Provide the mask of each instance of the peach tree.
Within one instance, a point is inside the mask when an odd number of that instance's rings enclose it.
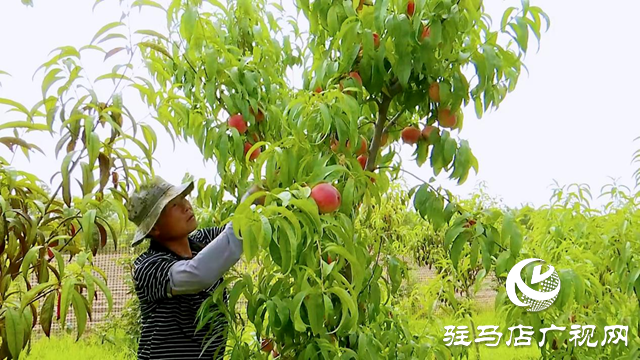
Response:
[[[85,49],[62,47],[52,51],[52,57],[39,68],[45,74],[42,84],[42,100],[30,108],[10,99],[0,97],[0,106],[7,111],[0,127],[0,141],[13,157],[20,151],[29,158],[33,152],[48,152],[52,161],[60,160],[60,170],[48,181],[56,188],[50,189],[47,183],[28,171],[10,166],[12,161],[0,156],[0,332],[2,339],[0,358],[16,358],[30,342],[33,329],[38,323],[48,337],[56,320],[64,328],[72,306],[79,339],[92,315],[92,306],[99,290],[106,296],[109,312],[113,303],[105,274],[93,264],[92,257],[110,241],[117,249],[118,237],[126,223],[125,203],[128,191],[151,173],[151,154],[155,145],[155,132],[146,124],[137,124],[122,102],[118,93],[97,94],[93,86],[96,81],[89,80],[80,60]],[[39,135],[51,135],[57,140],[50,149],[31,141]],[[130,153],[137,147],[148,156],[141,158]]]
[[[57,322],[65,329],[69,316],[75,317],[75,328],[78,338],[85,332],[98,292],[102,292],[111,312],[112,298],[104,272],[93,264],[93,257],[110,242],[117,248],[119,237],[126,225],[126,200],[128,191],[153,174],[152,157],[157,141],[154,130],[147,124],[137,122],[124,104],[118,87],[99,88],[106,79],[123,80],[107,74],[93,79],[81,60],[94,47],[90,45],[78,49],[69,45],[56,48],[34,74],[42,77],[40,100],[32,106],[26,106],[10,98],[0,97],[0,107],[3,112],[0,123],[0,233],[0,359],[17,359],[30,344],[34,329],[37,325],[49,337]],[[12,163],[18,153],[29,159],[34,153],[45,154],[47,160],[59,163],[59,170],[47,181],[40,179],[29,169],[16,168]],[[5,77],[9,72],[0,71]]]
[[[52,242],[68,251],[66,240],[74,235],[56,233],[72,217],[84,240],[74,251],[84,254],[70,281],[59,278],[51,285],[44,278],[27,299],[61,287],[62,310],[72,301],[77,314],[91,308],[81,293],[84,284],[91,295],[99,279],[87,277],[84,267],[98,244],[105,241],[110,224],[100,213],[107,203],[116,215],[113,221],[124,223],[126,192],[153,173],[153,152],[158,142],[150,125],[139,123],[128,109],[135,101],[117,94],[135,92],[169,135],[194,142],[205,160],[214,160],[221,185],[198,184],[198,204],[213,211],[221,222],[232,221],[243,238],[245,260],[259,263],[258,274],[232,273],[211,301],[222,302],[222,288],[228,289],[228,307],[222,307],[230,322],[229,356],[233,359],[272,355],[284,358],[424,358],[431,354],[446,358],[446,348],[411,333],[405,318],[395,315],[391,304],[405,276],[403,262],[393,254],[385,236],[366,230],[365,209],[381,204],[392,182],[405,172],[399,154],[401,147],[413,148],[412,162],[432,168],[423,178],[446,176],[462,184],[479,165],[468,141],[459,137],[464,121],[463,107],[472,106],[477,117],[500,104],[517,85],[531,33],[539,40],[545,12],[526,1],[507,9],[496,29],[480,0],[295,1],[296,14],[306,17],[308,31],[281,4],[259,1],[172,0],[164,5],[152,0],[134,0],[119,20],[104,25],[83,48],[64,47],[43,66],[42,101],[30,109],[4,98],[2,102],[22,118],[9,127],[56,133],[60,139],[56,151],[67,150],[61,169],[61,184],[56,192],[40,194],[55,208],[35,199],[30,213],[43,216],[54,230],[14,210],[2,213],[25,220],[5,232],[8,245],[24,236],[30,241],[11,257],[29,272],[31,264],[44,268],[46,247]],[[411,191],[415,209],[437,229],[453,227],[443,246],[455,264],[469,243],[477,250],[468,233],[461,206],[448,200],[447,191],[433,187],[430,180]],[[10,325],[2,336],[15,358],[28,337],[29,320],[22,307],[3,305],[3,322]],[[88,82],[78,60],[84,52],[101,54],[107,62],[118,60],[112,71]],[[133,13],[139,9],[167,25],[157,29],[136,28]],[[482,253],[489,267],[516,259],[495,246]],[[253,182],[264,188],[242,203],[223,200],[224,193],[239,198]],[[72,202],[71,175],[79,164],[82,172],[78,183],[83,195]],[[521,243],[513,226],[506,226],[511,253],[519,253]],[[102,95],[91,84],[111,80],[113,89]],[[40,313],[49,319],[53,299],[49,295]],[[7,146],[34,147],[15,135]],[[203,327],[215,315],[205,306],[201,310]],[[248,303],[241,315],[235,308],[240,297]],[[246,328],[253,328],[252,342],[242,337]],[[114,183],[106,197],[104,193],[110,175]],[[144,71],[137,71],[134,62],[141,59]]]
[[[216,1],[172,1],[167,7],[152,1],[137,1],[133,4],[166,17],[165,29],[134,29],[133,33],[143,36],[135,47],[117,46],[107,53],[141,51],[149,75],[129,80],[161,123],[177,136],[194,141],[205,159],[214,159],[221,182],[219,187],[200,186],[200,204],[225,211],[243,237],[245,260],[258,262],[261,268],[254,277],[242,273],[225,278],[229,294],[227,315],[231,320],[231,358],[244,358],[264,351],[286,358],[423,358],[437,348],[412,336],[402,318],[390,317],[388,300],[395,295],[404,275],[393,256],[378,254],[385,237],[364,236],[353,223],[361,208],[380,203],[392,180],[404,171],[398,154],[401,146],[413,147],[413,162],[431,167],[435,176],[445,175],[463,184],[471,170],[479,167],[468,141],[457,137],[464,124],[463,107],[472,105],[477,116],[499,105],[517,84],[531,33],[539,39],[545,13],[523,0],[520,8],[507,8],[498,29],[492,29],[482,1],[296,1],[296,11],[308,20],[308,31],[301,31],[298,21],[275,2],[240,0],[223,4]],[[438,227],[444,227],[459,210],[454,203],[445,205],[445,193],[426,183],[415,190],[414,207]],[[264,189],[237,206],[222,201],[223,190],[238,197],[255,181]],[[452,257],[459,257],[467,239],[466,234],[444,243]],[[126,34],[114,31],[125,23],[111,23],[98,35],[127,38]],[[255,330],[253,342],[240,340],[247,320]],[[247,300],[246,316],[238,318],[235,305],[241,297]],[[203,327],[214,315],[205,306],[201,311]],[[489,261],[500,251],[497,247],[485,255]],[[515,236],[510,245],[515,253],[520,245]],[[296,86],[295,72],[302,72],[301,85]]]

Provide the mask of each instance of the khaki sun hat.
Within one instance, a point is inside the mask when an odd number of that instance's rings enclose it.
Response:
[[[194,187],[193,181],[177,186],[167,182],[162,178],[157,176],[150,182],[142,185],[139,190],[135,192],[130,196],[128,204],[128,219],[138,226],[132,242],[132,246],[137,246],[144,240],[157,221],[164,207],[173,199],[181,195],[190,193]]]

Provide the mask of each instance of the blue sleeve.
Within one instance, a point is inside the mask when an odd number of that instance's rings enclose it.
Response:
[[[196,293],[208,288],[214,284],[233,266],[239,261],[243,250],[243,244],[241,240],[235,236],[233,228],[230,222],[218,235],[214,238],[195,256],[192,259],[179,261],[173,264],[169,272],[170,284],[171,290],[173,294],[183,294]]]

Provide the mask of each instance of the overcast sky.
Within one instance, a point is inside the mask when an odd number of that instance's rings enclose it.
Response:
[[[465,195],[471,191],[478,181],[485,181],[490,193],[512,206],[528,203],[538,206],[548,203],[553,181],[565,184],[577,182],[589,184],[596,197],[603,185],[611,182],[610,176],[630,186],[634,169],[631,163],[633,152],[640,147],[640,141],[633,142],[640,134],[637,85],[640,81],[635,45],[637,38],[636,16],[640,11],[640,2],[635,0],[585,1],[532,0],[531,4],[541,6],[552,19],[551,28],[543,37],[539,53],[534,40],[530,43],[531,50],[525,62],[530,73],[523,72],[516,90],[507,96],[499,110],[476,119],[472,106],[465,110],[465,127],[459,137],[468,139],[480,163],[479,176],[472,175],[463,187],[443,181],[454,193]],[[30,106],[40,99],[42,72],[31,81],[33,73],[55,47],[66,45],[81,46],[88,43],[101,26],[119,18],[118,1],[108,0],[92,12],[93,1],[83,0],[50,1],[34,0],[36,6],[28,9],[18,0],[5,0],[0,3],[0,69],[12,73],[12,77],[0,76],[0,97],[10,98]],[[173,182],[179,182],[185,172],[215,181],[215,165],[210,162],[203,165],[199,152],[192,144],[178,144],[175,157],[168,136],[159,136],[161,148],[154,154],[161,166],[157,168],[158,174]],[[13,161],[15,167],[26,167],[46,181],[59,169],[59,163],[40,155],[34,156],[30,164],[20,153]],[[519,5],[519,1],[488,0],[484,2],[495,23],[499,22],[504,8],[510,5]],[[410,163],[411,150],[407,145],[403,151],[406,169],[425,179],[433,175],[426,163],[421,169]],[[112,65],[102,65],[97,57],[85,64],[94,76],[107,72]],[[39,137],[34,140],[50,154],[55,145],[51,137]],[[151,27],[162,28],[164,17],[137,19]],[[148,110],[141,107],[134,109],[136,116],[143,119]],[[13,119],[15,115],[1,111],[0,122]],[[0,149],[0,156],[12,159],[5,147]],[[417,185],[417,180],[407,176],[408,185]],[[137,99],[137,93],[132,93],[133,100],[125,98],[125,103]]]

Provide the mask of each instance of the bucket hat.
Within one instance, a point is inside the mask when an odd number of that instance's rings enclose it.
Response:
[[[165,181],[162,177],[156,176],[153,180],[142,185],[139,190],[130,195],[128,205],[128,219],[138,226],[131,245],[134,247],[140,244],[147,236],[150,231],[156,223],[164,207],[172,200],[179,196],[188,194],[193,190],[194,186],[193,181],[188,182],[177,186]]]

